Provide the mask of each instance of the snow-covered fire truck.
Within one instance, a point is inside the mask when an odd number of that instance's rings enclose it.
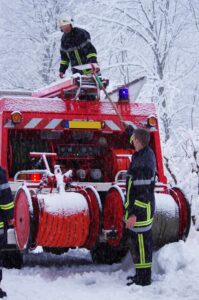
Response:
[[[127,88],[121,88],[111,94],[113,102],[106,98],[102,99],[102,91],[109,82],[105,79],[100,80],[104,86],[100,86],[99,82],[94,75],[87,76],[75,75],[70,79],[61,81],[41,90],[31,93],[1,92],[0,101],[0,164],[6,169],[12,191],[15,195],[15,224],[14,228],[17,248],[22,252],[39,246],[43,247],[44,251],[60,254],[73,247],[82,247],[90,250],[94,262],[113,263],[121,260],[127,250],[123,218],[123,207],[125,195],[125,179],[133,151],[131,147],[126,133],[120,119],[136,128],[145,128],[149,130],[151,137],[150,145],[154,150],[157,161],[157,173],[155,193],[156,197],[156,213],[153,228],[154,247],[158,248],[167,243],[187,238],[190,225],[190,211],[189,204],[181,190],[176,187],[169,189],[164,171],[156,109],[154,103],[137,103],[132,101],[132,97]]]

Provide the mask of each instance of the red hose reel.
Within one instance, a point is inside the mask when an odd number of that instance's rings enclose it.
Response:
[[[100,220],[101,210],[99,200],[99,196],[96,190],[92,187],[88,187],[79,191],[73,192],[68,191],[64,193],[48,193],[36,194],[35,192],[31,191],[25,186],[22,186],[17,193],[15,203],[15,226],[16,238],[19,249],[22,250],[37,246],[52,247],[83,247],[90,248],[94,246],[98,238],[100,229]]]

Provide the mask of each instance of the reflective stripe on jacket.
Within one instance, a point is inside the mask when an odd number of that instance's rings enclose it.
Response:
[[[14,218],[14,204],[12,195],[10,187],[8,182],[7,181],[6,172],[1,166],[0,169],[0,228],[1,230],[4,226],[4,223],[8,221],[9,220]]]
[[[77,27],[73,27],[71,32],[67,33],[64,33],[61,40],[61,46],[60,50],[61,56],[60,67],[59,71],[65,73],[70,63],[72,67],[78,65],[80,65],[90,63],[97,63],[97,53],[95,48],[92,44],[90,38],[90,34],[85,30]],[[86,69],[81,73],[87,74],[87,73]]]

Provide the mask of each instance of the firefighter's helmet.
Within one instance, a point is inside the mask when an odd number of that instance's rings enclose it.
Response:
[[[73,25],[73,19],[69,16],[64,14],[60,16],[58,20],[58,24],[59,28],[60,28],[65,25],[70,25],[68,24]]]

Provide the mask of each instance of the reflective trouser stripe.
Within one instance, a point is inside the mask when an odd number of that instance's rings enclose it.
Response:
[[[8,210],[13,208],[14,206],[14,202],[13,201],[7,204],[1,204],[0,207],[1,210]]]
[[[145,249],[144,244],[144,239],[143,234],[138,234],[138,239],[139,251],[140,259],[140,263],[134,264],[135,268],[139,269],[146,268],[151,268],[152,264],[152,262],[146,263]]]
[[[138,234],[139,247],[140,255],[140,263],[143,264],[145,263],[145,254],[144,247],[143,234]]]
[[[152,267],[152,263],[146,263],[144,264],[134,264],[135,268],[138,269],[151,268]]]

